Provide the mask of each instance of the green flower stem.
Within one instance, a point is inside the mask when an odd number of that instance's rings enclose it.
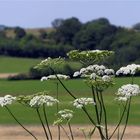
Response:
[[[72,140],[74,140],[74,139],[71,127],[70,122],[68,122],[68,126],[70,131],[71,137]]]
[[[106,137],[108,140],[108,131],[107,118],[106,107],[105,106],[103,96],[101,91],[100,94],[100,95],[103,108],[105,120],[105,127]]]
[[[75,99],[77,99],[67,88],[60,79],[57,75],[56,73],[55,75],[55,71],[50,67],[50,68],[57,78],[60,83],[67,92],[69,95]],[[93,125],[97,127],[97,128],[101,130],[100,126],[96,126],[96,124],[92,118],[90,116],[84,107],[82,108],[84,112],[87,116]],[[104,138],[103,134],[102,133],[101,136],[103,140]]]
[[[132,75],[131,82],[133,85],[134,83],[134,75]]]
[[[38,116],[42,126],[45,133],[46,139],[49,140],[49,138],[45,127],[42,119],[38,108],[36,109],[37,113]]]
[[[50,68],[56,77],[57,79],[63,87],[69,94],[69,95],[75,99],[77,99],[67,88],[60,79],[52,68],[50,66]]]
[[[43,106],[43,111],[45,119],[45,120],[48,130],[50,136],[50,140],[52,140],[52,135],[49,125],[46,112],[44,103]]]
[[[58,100],[59,97],[58,90],[59,87],[57,86],[59,86],[57,81],[56,86],[56,99]],[[58,126],[57,124],[58,130],[58,140],[62,139],[61,138],[61,134],[59,133],[61,133],[60,128],[59,124]],[[58,113],[59,107],[58,103],[57,101],[56,108],[56,113]]]
[[[11,111],[6,105],[5,107],[9,113],[20,126],[28,133],[36,140],[38,140],[29,130],[24,127],[14,115]]]
[[[92,124],[95,126],[96,126],[96,125],[95,121],[91,118],[85,107],[82,107],[82,108],[84,112],[87,116]]]
[[[98,129],[100,134],[102,138],[104,138],[103,133],[100,126],[100,120],[98,112],[97,101],[96,103],[96,98],[93,86],[90,88],[92,88],[92,92],[94,103],[95,101],[95,109],[97,121],[99,126]]]
[[[131,96],[129,100],[127,114],[125,124],[122,134],[120,140],[122,140],[127,126],[130,112],[131,104],[132,97],[131,99]]]
[[[96,126],[96,124],[90,116],[84,107],[82,108],[85,113],[93,125],[97,127],[100,132],[100,133],[102,140],[104,140],[105,139],[101,131],[101,130],[100,126]],[[55,75],[58,80],[63,87],[68,93],[69,95],[75,99],[77,99],[67,88],[60,79],[52,68],[50,66],[50,68]]]
[[[59,125],[61,129],[62,127],[62,129],[68,138],[70,140],[71,140],[69,135],[67,133],[64,127],[60,124]]]
[[[102,140],[105,140],[105,138],[103,134],[102,133],[101,129],[99,125],[96,125],[95,121],[91,118],[89,114],[85,108],[84,106],[83,108],[82,108],[85,113],[89,119],[92,124],[96,127],[98,128],[100,135]]]
[[[118,123],[112,134],[110,135],[109,139],[111,139],[116,131],[120,125],[123,119],[125,112],[127,108],[128,101],[127,100],[123,110],[122,114]]]
[[[90,138],[91,140],[91,138],[94,133],[96,129],[96,127],[94,127],[90,132],[88,136]]]
[[[102,104],[99,93],[97,87],[96,88],[97,100],[98,100],[100,107],[99,120],[101,121],[99,121],[101,125],[102,119],[102,111],[103,109]]]

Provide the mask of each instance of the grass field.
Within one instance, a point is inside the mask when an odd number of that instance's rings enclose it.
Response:
[[[0,92],[1,96],[5,95],[6,94],[18,95],[22,94],[26,95],[30,94],[34,94],[34,93],[46,90],[49,91],[49,95],[55,96],[56,92],[56,81],[49,81],[41,82],[38,80],[18,81],[14,81],[0,80]],[[114,100],[115,96],[114,94],[121,85],[128,83],[130,83],[130,79],[128,78],[116,78],[115,80],[116,86],[113,87],[105,91],[104,96],[107,108],[108,114],[108,120],[111,124],[115,123],[118,118],[118,114],[119,106]],[[81,124],[89,123],[88,119],[86,119],[86,117],[82,111],[78,109],[73,108],[71,104],[70,103],[73,99],[69,96],[61,86],[59,86],[59,100],[61,101],[60,105],[60,109],[65,108],[70,108],[74,110],[75,111],[74,116],[73,123],[83,123]],[[25,124],[29,124],[38,123],[38,118],[34,109],[30,109],[25,106],[16,103],[11,106],[10,107],[13,112],[21,119],[19,120],[25,123]],[[73,92],[75,96],[80,97],[89,97],[91,96],[91,92],[87,85],[81,80],[69,80],[64,82],[67,87]],[[140,125],[140,121],[139,120],[140,114],[139,110],[140,102],[139,103],[140,97],[134,97],[130,115],[130,119],[129,123],[131,124]],[[5,110],[4,108],[0,108],[0,124],[8,124],[15,123]],[[50,122],[52,123],[55,118],[56,107],[55,106],[53,107],[47,108],[47,111]],[[89,105],[88,110],[93,116],[94,118],[94,109],[90,106]],[[136,77],[134,82],[140,85],[140,77]]]
[[[37,64],[42,60],[40,59],[36,59],[24,58],[10,57],[0,56],[0,73],[21,73],[28,72],[31,67],[36,65]]]

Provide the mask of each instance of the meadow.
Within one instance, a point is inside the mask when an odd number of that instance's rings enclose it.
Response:
[[[56,96],[56,82],[58,81],[47,81],[41,82],[38,80],[30,80],[14,81],[0,80],[0,92],[1,96],[8,94],[17,95],[25,95],[34,94],[38,92],[46,90],[49,94],[50,95],[54,97]],[[117,102],[114,100],[115,96],[115,93],[120,86],[124,84],[129,83],[131,81],[129,77],[125,77],[127,78],[115,78],[115,86],[114,86],[110,88],[105,91],[104,96],[107,108],[108,116],[108,122],[111,124],[115,124],[118,119],[119,106]],[[75,113],[74,112],[74,117],[72,121],[72,123],[77,124],[88,124],[89,122],[82,110],[73,108],[71,102],[73,100],[66,92],[62,87],[63,86],[59,85],[59,98],[60,102],[59,107],[60,109],[67,108],[72,109]],[[38,124],[39,122],[37,115],[35,110],[26,106],[16,103],[8,107],[12,108],[11,109],[20,120],[20,121],[25,123],[26,124]],[[76,79],[74,80],[70,80],[64,81],[64,83],[73,93],[76,97],[91,97],[91,93],[90,88],[86,85],[82,79]],[[138,97],[134,97],[131,109],[129,124],[138,125],[140,125],[139,118],[140,114],[139,109],[140,104],[139,100],[140,98]],[[15,122],[8,114],[5,109],[1,107],[0,110],[0,124],[15,124]],[[47,113],[49,120],[50,123],[52,124],[56,117],[54,114],[56,113],[56,106],[51,107],[47,108]],[[94,117],[94,109],[90,106],[88,106],[88,110],[90,114]],[[140,77],[136,77],[135,79],[134,77],[134,82],[140,85]]]
[[[0,56],[0,73],[24,73],[28,72],[31,67],[36,65],[37,64],[41,61],[41,59],[25,58],[14,57]]]

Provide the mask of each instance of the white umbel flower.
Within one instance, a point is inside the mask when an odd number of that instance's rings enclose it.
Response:
[[[61,110],[58,112],[58,116],[59,114],[61,118],[64,119],[68,120],[72,119],[73,115],[73,111],[68,109],[63,109],[65,110]]]
[[[91,79],[95,80],[97,77],[96,73],[92,73],[90,76],[90,80]]]
[[[95,105],[95,103],[92,98],[86,98],[82,97],[84,98],[79,98],[74,100],[73,102],[73,106],[75,106],[77,108],[81,109],[82,107],[86,105],[91,104]]]
[[[85,68],[81,68],[80,70],[80,74],[85,74],[89,71]]]
[[[79,71],[75,71],[77,72],[74,72],[73,77],[77,77],[80,76],[80,72]]]
[[[132,96],[136,96],[136,95],[140,94],[140,89],[139,85],[133,84],[126,84],[128,85],[123,85],[122,87],[118,89],[117,95],[123,96],[128,98]]]
[[[116,73],[116,75],[120,75],[121,74],[125,75],[129,74],[134,75],[139,68],[140,70],[140,65],[134,64],[130,64],[132,65],[128,65],[125,67],[121,67]]]
[[[59,102],[59,101],[51,96],[45,95],[39,95],[41,96],[36,96],[31,99],[29,104],[32,108],[33,107],[37,108],[43,105],[44,104],[46,104],[48,106],[53,106],[54,104]]]
[[[103,81],[106,82],[110,82],[111,81],[111,77],[107,75],[104,75],[102,78]]]
[[[14,100],[15,102],[16,99],[17,98],[10,95],[7,95],[3,97],[0,97],[0,104],[2,107],[8,105],[8,104],[12,104]]]
[[[115,71],[112,69],[105,69],[105,71],[104,71],[106,75],[114,75]]]
[[[47,76],[43,76],[41,79],[41,81],[50,80],[52,80],[57,79],[56,75],[51,75]],[[58,74],[57,75],[59,79],[64,79],[65,80],[70,79],[70,77],[66,75]]]
[[[45,76],[43,76],[40,81],[42,81],[40,82],[44,81],[49,79]]]
[[[120,101],[126,102],[128,98],[126,97],[120,97],[122,96],[115,98],[115,100]]]

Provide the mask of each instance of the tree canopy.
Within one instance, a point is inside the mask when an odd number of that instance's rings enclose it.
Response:
[[[4,28],[0,33],[0,54],[5,55],[15,56],[30,57],[55,57],[62,56],[66,57],[66,53],[71,50],[75,49],[82,50],[91,50],[96,49],[107,50],[111,50],[115,52],[115,56],[108,60],[106,63],[113,66],[117,68],[117,67],[131,63],[140,63],[140,50],[139,52],[140,46],[140,23],[135,24],[132,28],[119,27],[111,24],[108,19],[104,18],[100,18],[89,21],[83,24],[77,17],[73,17],[66,19],[56,19],[52,22],[53,28],[49,31],[44,30],[40,29],[37,36],[33,34],[29,33],[24,29],[20,27],[12,28]],[[12,29],[14,36],[11,37],[9,34],[12,34],[11,31]],[[11,33],[7,33],[9,29]]]

